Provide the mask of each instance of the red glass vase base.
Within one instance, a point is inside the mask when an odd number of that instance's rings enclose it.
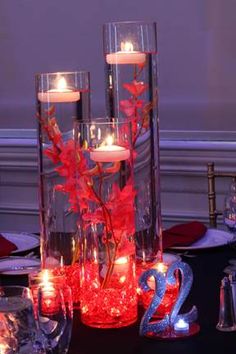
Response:
[[[173,327],[169,327],[163,331],[161,332],[156,333],[152,332],[149,332],[144,336],[152,339],[161,340],[179,340],[190,337],[197,334],[200,330],[200,327],[198,323],[192,323],[189,325],[189,329],[187,332],[183,331],[175,331]]]

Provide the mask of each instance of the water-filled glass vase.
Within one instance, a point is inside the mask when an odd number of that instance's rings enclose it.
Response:
[[[76,122],[89,118],[90,112],[89,72],[59,72],[57,73],[44,73],[36,75],[37,122],[38,124],[38,143],[40,198],[41,246],[41,253],[42,267],[47,268],[54,269],[55,274],[61,274],[66,276],[67,283],[72,289],[74,305],[76,306],[79,301],[79,270],[77,249],[78,239],[79,236],[77,222],[78,216],[76,194],[75,148],[74,129]]]
[[[80,282],[81,286],[80,301],[81,319],[83,323],[91,327],[112,328],[127,326],[136,321],[137,317],[137,289],[135,265],[135,243],[134,239],[135,227],[134,211],[135,203],[135,192],[133,180],[133,155],[131,139],[131,128],[130,121],[98,119],[88,122],[78,122],[76,132],[78,137],[76,150],[77,160],[77,194],[79,209],[79,221],[81,237],[80,252],[82,261]]]
[[[147,265],[155,263],[159,252],[162,256],[161,229],[160,177],[159,158],[159,132],[157,82],[157,58],[156,27],[155,23],[130,22],[105,23],[103,37],[104,49],[107,113],[109,117],[118,117],[118,119],[132,119],[132,147],[134,151],[134,175],[136,195],[135,200],[135,224],[136,254],[137,266],[146,269]]]

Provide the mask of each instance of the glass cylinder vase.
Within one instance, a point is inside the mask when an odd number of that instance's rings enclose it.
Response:
[[[36,75],[37,123],[38,121],[38,147],[40,186],[40,211],[41,233],[41,259],[43,268],[47,268],[54,269],[55,275],[61,274],[66,276],[67,284],[72,287],[73,300],[75,308],[79,301],[79,270],[77,249],[79,234],[77,223],[78,213],[76,194],[75,147],[74,127],[76,122],[89,118],[90,110],[89,72],[59,72],[57,73],[44,73]]]
[[[135,201],[136,207],[136,215],[135,219],[136,227],[136,246],[137,266],[145,269],[156,262],[159,254],[162,259],[162,246],[160,182],[159,139],[159,129],[157,89],[157,56],[156,23],[130,22],[105,23],[103,34],[105,65],[107,110],[108,116],[123,119],[132,119],[132,146],[134,150],[134,172],[136,195]]]
[[[135,191],[133,181],[133,156],[131,140],[131,130],[130,122],[111,120],[97,119],[90,122],[77,122],[77,132],[78,136],[76,154],[78,159],[77,172],[77,194],[79,202],[80,214],[81,243],[80,248],[82,260],[81,273],[81,286],[80,301],[81,319],[83,323],[91,327],[112,328],[127,326],[136,321],[137,317],[137,289],[135,265],[135,242],[133,237],[135,231],[134,208]]]

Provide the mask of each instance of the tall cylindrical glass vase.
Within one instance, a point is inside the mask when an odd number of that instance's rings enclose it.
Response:
[[[76,153],[78,158],[77,167],[77,193],[80,207],[81,253],[82,260],[81,273],[81,288],[80,299],[81,319],[83,323],[91,327],[112,328],[127,326],[136,321],[137,317],[137,287],[135,265],[135,247],[134,234],[135,230],[134,207],[135,191],[133,181],[133,160],[130,123],[114,120],[97,119],[89,122],[78,122],[77,126],[78,142]]]
[[[54,269],[56,274],[64,274],[67,280],[67,284],[71,286],[74,304],[78,303],[79,299],[79,289],[78,244],[79,232],[77,223],[78,213],[78,208],[76,194],[76,177],[75,136],[74,134],[76,122],[89,118],[90,111],[89,72],[59,72],[57,73],[44,73],[36,75],[37,123],[38,121],[38,143],[40,199],[41,243],[41,255],[42,267]]]
[[[137,266],[143,269],[155,262],[158,257],[158,250],[162,259],[161,224],[160,181],[159,140],[159,130],[157,88],[157,56],[156,23],[128,22],[119,22],[117,23],[109,23],[104,25],[104,45],[107,109],[109,117],[115,116],[121,119],[132,119],[132,145],[134,152],[134,170],[135,188],[137,193],[135,201],[136,205],[136,234]]]

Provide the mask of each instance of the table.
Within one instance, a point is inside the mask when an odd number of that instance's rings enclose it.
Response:
[[[228,260],[232,258],[236,258],[236,249],[231,246],[225,246],[212,249],[198,250],[188,255],[195,255],[195,257],[189,257],[183,256],[182,260],[188,263],[191,267],[193,271],[194,277],[193,287],[185,303],[186,307],[196,305],[198,309],[199,313],[198,323],[200,324],[200,332],[195,336],[179,340],[171,341],[163,341],[145,338],[138,335],[139,323],[143,311],[140,308],[140,313],[139,320],[136,324],[126,328],[118,329],[96,329],[85,326],[80,321],[78,312],[74,312],[74,320],[72,338],[70,346],[69,354],[92,354],[96,353],[109,354],[193,354],[225,353],[228,354],[236,354],[236,332],[221,332],[216,329],[216,325],[218,321],[219,309],[219,300],[220,282],[224,275],[223,270],[228,264]],[[2,276],[0,279],[1,284],[27,284],[27,276],[17,276],[6,277]]]

